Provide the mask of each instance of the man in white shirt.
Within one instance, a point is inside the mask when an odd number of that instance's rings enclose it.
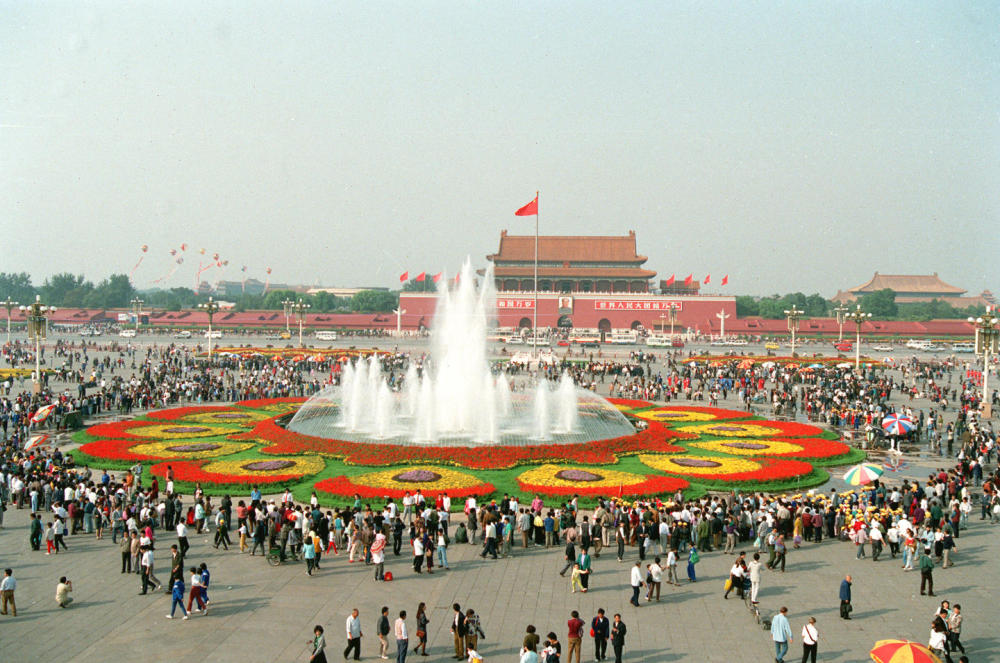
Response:
[[[412,514],[414,501],[413,498],[407,490],[402,499],[403,509],[402,518],[408,525],[412,523]]]
[[[360,652],[362,633],[358,609],[354,608],[346,620],[346,628],[347,646],[343,654],[344,659],[347,660],[351,651],[354,650],[354,660],[360,660]]]
[[[660,601],[660,591],[662,580],[662,568],[660,565],[660,558],[656,557],[653,563],[649,565],[648,570],[650,579],[650,583],[647,589],[646,601],[650,603],[655,592],[656,597],[656,601]]]
[[[807,624],[802,628],[803,648],[802,662],[806,663],[807,657],[811,657],[811,663],[815,663],[817,654],[818,644],[818,631],[815,626],[816,621],[814,617],[810,617]]]
[[[397,646],[397,655],[396,659],[397,663],[405,663],[406,657],[408,650],[408,633],[406,623],[406,610],[399,611],[399,617],[394,624],[394,634]]]
[[[181,557],[186,556],[188,550],[190,546],[187,538],[188,532],[186,524],[182,518],[178,522],[176,529]]]
[[[630,582],[633,594],[630,602],[634,607],[639,607],[639,597],[640,589],[644,584],[641,568],[641,561],[636,561],[630,572]]]

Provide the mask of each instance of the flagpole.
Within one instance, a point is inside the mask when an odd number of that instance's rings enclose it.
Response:
[[[533,330],[533,339],[532,343],[533,353],[533,358],[537,360],[537,332],[538,300],[538,256],[539,234],[539,211],[538,200],[539,192],[536,190],[536,225],[534,255],[534,285]]]

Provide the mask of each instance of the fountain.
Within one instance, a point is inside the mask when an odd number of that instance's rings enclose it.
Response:
[[[392,391],[377,356],[344,365],[339,387],[328,387],[308,400],[288,424],[290,430],[315,436],[376,443],[466,446],[470,444],[535,444],[540,442],[566,444],[633,434],[634,428],[616,408],[595,393],[578,388],[565,372],[554,389],[547,380],[541,380],[531,392],[513,392],[505,376],[492,373],[487,354],[487,326],[495,307],[492,268],[488,269],[478,289],[474,272],[468,259],[463,266],[456,286],[440,286],[432,336],[430,360],[421,370],[412,361],[402,379],[402,388]]]

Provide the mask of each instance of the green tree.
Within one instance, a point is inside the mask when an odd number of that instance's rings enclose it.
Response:
[[[128,308],[136,292],[126,274],[113,274],[99,284],[84,297],[84,306],[92,308]]]
[[[760,315],[760,305],[758,300],[751,296],[736,296],[737,317],[743,317],[756,316]]]
[[[296,303],[300,297],[306,303],[311,303],[308,296],[303,296],[291,290],[271,290],[263,297],[262,308],[269,310],[278,310],[283,309],[283,301],[287,299]]]
[[[331,293],[322,291],[317,293],[313,297],[313,306],[316,311],[326,313],[336,310],[342,303],[339,298]]]
[[[426,273],[426,275],[423,281],[418,281],[415,279],[411,279],[403,285],[402,290],[404,292],[432,292],[436,290],[436,286],[431,275]]]
[[[0,273],[0,299],[5,300],[9,298],[20,303],[25,305],[34,301],[36,293],[36,288],[32,285],[30,276],[24,272],[18,273]]]
[[[351,304],[352,310],[360,312],[391,312],[398,304],[398,294],[390,291],[372,290],[365,290],[357,293],[352,297]]]
[[[862,311],[872,314],[875,318],[884,320],[896,318],[898,312],[898,308],[895,302],[895,292],[890,289],[883,289],[863,295],[860,300]]]
[[[68,273],[58,273],[44,281],[40,293],[44,304],[65,307],[81,307],[86,297],[93,289],[93,284],[85,280],[83,275],[75,275]]]

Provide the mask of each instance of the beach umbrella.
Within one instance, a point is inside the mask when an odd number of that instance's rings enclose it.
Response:
[[[810,365],[807,367],[815,369],[816,368],[822,368],[822,365],[818,363],[815,363]]]
[[[851,468],[844,474],[843,479],[848,485],[865,485],[874,481],[881,477],[884,471],[880,466],[868,463],[862,463]]]
[[[913,420],[909,417],[893,413],[888,415],[883,419],[881,424],[883,429],[887,434],[899,436],[907,434],[913,430],[914,426]]]
[[[46,434],[39,434],[37,435],[32,435],[29,441],[24,447],[23,451],[28,451],[34,448],[43,444],[48,440],[49,436]]]
[[[942,663],[941,659],[930,651],[925,645],[910,641],[887,639],[878,641],[870,652],[870,658],[877,663]]]
[[[837,363],[837,368],[850,368],[854,365],[848,362],[843,362],[838,364]]]

